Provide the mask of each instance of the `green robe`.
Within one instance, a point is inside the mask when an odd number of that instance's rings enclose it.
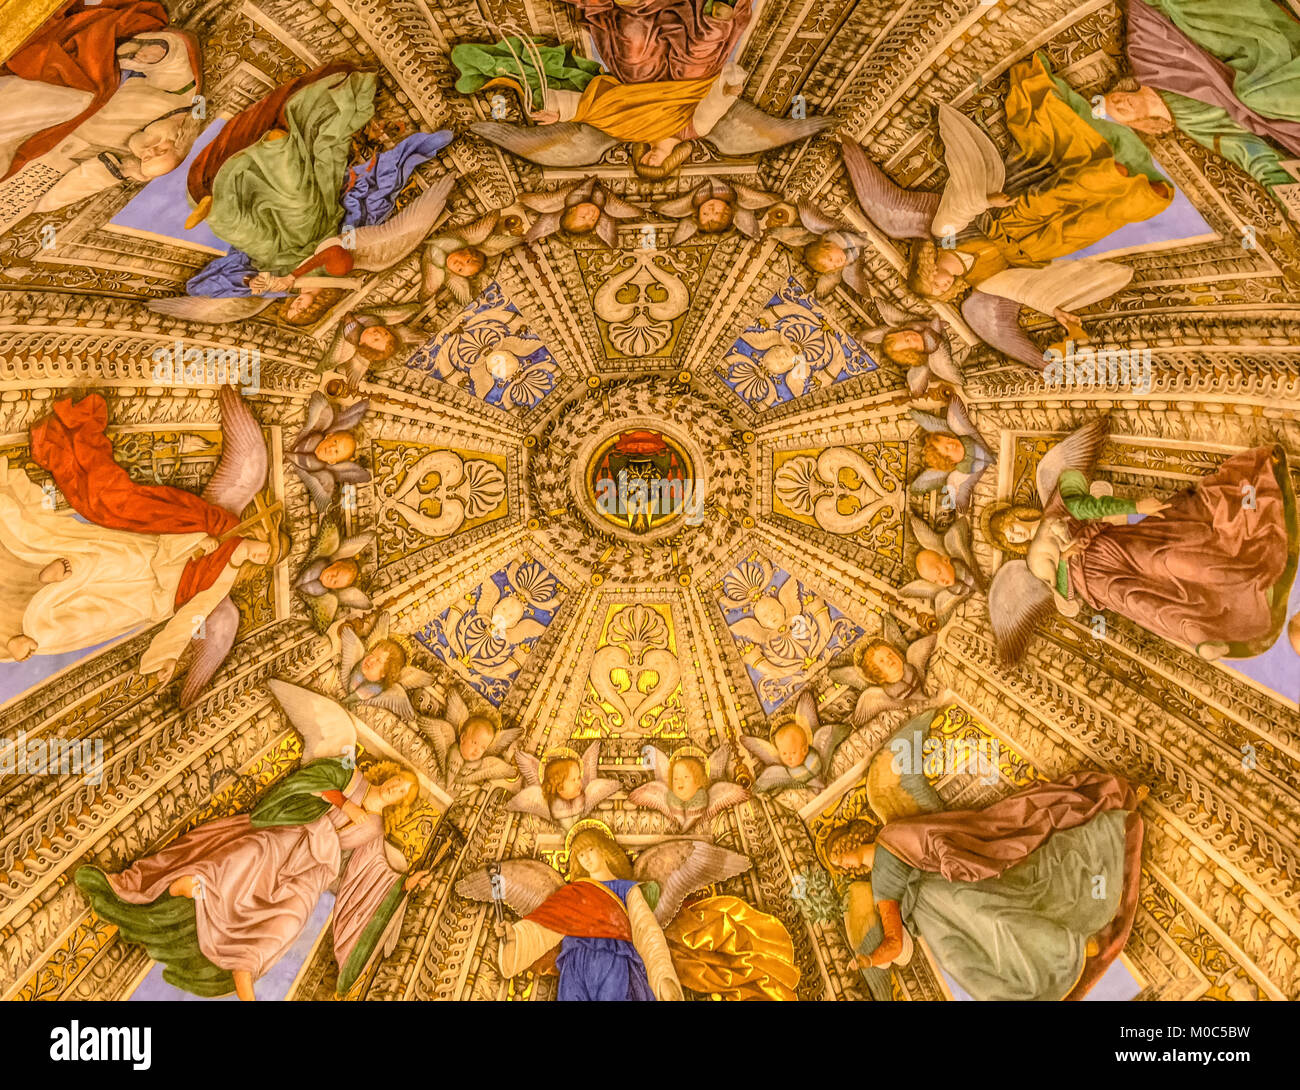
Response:
[[[535,63],[518,37],[508,37],[502,44],[468,43],[455,46],[451,52],[451,61],[460,74],[454,86],[461,94],[474,94],[492,79],[501,77],[513,79],[517,83],[521,81],[520,64],[530,90],[533,110],[543,108],[541,80]],[[604,69],[599,63],[574,54],[570,46],[534,44],[543,63],[548,87],[580,92]]]
[[[226,161],[215,176],[208,225],[217,236],[249,256],[257,270],[284,275],[314,253],[319,243],[339,232],[344,212],[340,196],[350,157],[351,138],[374,116],[375,73],[354,73],[342,79],[318,80],[294,94],[283,107],[289,135],[276,141],[263,138]]]
[[[1137,513],[1136,500],[1110,495],[1094,496],[1090,493],[1087,479],[1079,470],[1067,470],[1060,475],[1057,487],[1063,503],[1072,517],[1081,521],[1096,520],[1119,514],[1129,515]],[[1069,597],[1068,560],[1060,559],[1057,568],[1057,593]]]
[[[877,845],[871,875],[872,894],[876,901],[896,900],[907,927],[924,938],[939,964],[974,1000],[1061,1000],[1073,989],[1085,965],[1087,939],[1104,928],[1118,913],[1124,878],[1127,810],[1101,812],[1083,826],[1054,833],[1041,847],[999,876],[975,882],[950,881],[937,873],[914,868],[883,847]],[[880,940],[881,931],[875,927],[862,944],[862,953],[869,953]]]

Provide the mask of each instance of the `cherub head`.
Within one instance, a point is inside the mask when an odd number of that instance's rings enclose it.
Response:
[[[353,586],[356,582],[360,573],[360,567],[356,560],[351,558],[344,558],[335,561],[326,566],[321,572],[319,578],[321,585],[330,590],[338,590]]]
[[[633,875],[631,863],[627,855],[611,836],[601,829],[593,827],[579,829],[568,846],[568,876],[570,880],[590,877],[594,874],[608,873],[617,879],[629,880]]]
[[[912,329],[900,329],[886,333],[881,342],[882,351],[887,358],[900,366],[908,368],[926,365],[929,359],[929,353],[925,347],[925,338],[920,331]]]
[[[374,683],[383,682],[387,687],[396,683],[407,663],[406,652],[399,643],[390,639],[380,639],[365,655],[360,664],[361,673],[365,680]]]
[[[340,289],[306,288],[300,290],[284,302],[281,311],[281,319],[290,325],[301,326],[310,325],[324,315],[343,295]]]
[[[671,792],[680,801],[684,803],[692,799],[700,790],[708,785],[709,777],[704,760],[692,753],[673,757],[670,763],[668,779]]]
[[[810,747],[810,740],[804,729],[795,721],[788,721],[779,725],[772,731],[771,740],[781,762],[785,767],[795,767],[803,764],[807,757]]]
[[[316,446],[313,453],[324,463],[332,465],[348,460],[355,454],[357,444],[355,437],[348,431],[337,431],[327,434]]]
[[[1111,90],[1102,96],[1106,118],[1136,130],[1157,135],[1169,134],[1176,127],[1168,107],[1162,97],[1151,87],[1141,86],[1134,90]]]
[[[575,755],[554,758],[547,762],[542,774],[542,794],[549,807],[557,798],[563,801],[570,802],[580,797],[583,790],[583,779],[581,762]]]
[[[486,256],[474,247],[464,247],[453,251],[446,255],[445,266],[449,273],[466,278],[471,278],[479,274],[484,269],[486,262]]]
[[[915,564],[918,576],[923,579],[942,587],[949,587],[954,585],[956,581],[955,569],[951,559],[934,550],[923,549],[916,555]]]
[[[496,735],[497,729],[494,723],[486,716],[478,715],[471,715],[464,722],[459,733],[458,744],[460,752],[465,761],[470,762],[477,761],[483,757]]]
[[[870,871],[874,860],[876,829],[870,822],[854,820],[836,829],[830,834],[825,847],[826,859],[833,868],[852,874],[860,875]]]
[[[589,233],[595,229],[601,218],[601,208],[592,201],[581,201],[566,208],[561,216],[560,225],[567,232],[579,235]]]
[[[381,361],[389,359],[396,353],[399,343],[397,335],[387,326],[378,324],[368,326],[361,332],[357,344],[357,350],[365,358],[371,361]]]
[[[910,253],[906,285],[917,295],[934,300],[949,300],[955,298],[965,285],[965,280],[946,267],[946,262],[941,261],[939,251],[933,242],[927,239],[915,242]]]
[[[696,218],[700,228],[704,233],[715,234],[727,231],[731,226],[735,218],[735,205],[721,197],[713,196],[703,201],[696,210]]]
[[[952,471],[966,456],[965,449],[961,441],[954,436],[936,432],[929,432],[923,442],[921,452],[923,463],[927,468],[943,471]]]
[[[844,268],[849,259],[848,250],[831,239],[823,237],[810,242],[804,247],[803,254],[804,261],[810,269],[819,274],[832,273]]]
[[[994,510],[989,519],[989,536],[997,547],[1014,552],[1023,552],[1028,543],[1034,536],[1042,517],[1042,512],[1037,508],[1025,505],[1005,505]]]
[[[890,685],[901,681],[906,671],[906,662],[895,647],[886,639],[877,638],[869,641],[858,651],[859,666],[869,679],[877,685]]]

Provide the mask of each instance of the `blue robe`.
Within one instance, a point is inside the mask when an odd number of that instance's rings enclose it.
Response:
[[[567,935],[562,939],[556,963],[559,972],[558,1001],[653,1001],[655,997],[649,984],[645,965],[631,942],[616,939],[584,937]],[[628,880],[614,880],[601,883],[619,897],[625,907],[628,892],[639,883]]]

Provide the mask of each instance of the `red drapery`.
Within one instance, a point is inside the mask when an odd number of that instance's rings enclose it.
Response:
[[[45,129],[28,138],[18,149],[5,178],[58,145],[75,128],[101,108],[118,88],[121,75],[116,56],[117,46],[126,39],[168,26],[168,14],[155,0],[104,0],[88,6],[81,0],[74,0],[55,13],[9,60],[3,69],[23,78],[91,92],[94,96],[83,112],[65,123]]]
[[[615,894],[598,883],[590,881],[577,881],[564,885],[525,918],[551,930],[572,936],[616,939],[631,942],[630,922],[625,909]]]
[[[204,532],[216,538],[239,524],[239,517],[189,492],[169,486],[136,484],[113,458],[111,441],[106,437],[107,407],[102,395],[90,394],[75,404],[70,397],[55,402],[52,414],[31,427],[32,460],[52,474],[54,481],[75,511],[93,523],[107,528],[152,534]],[[190,561],[184,571],[174,602],[178,607],[214,583],[242,539],[233,536],[208,555]]]

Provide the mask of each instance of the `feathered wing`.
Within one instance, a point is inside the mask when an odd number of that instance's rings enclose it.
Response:
[[[268,463],[267,447],[260,427],[244,400],[232,385],[223,385],[217,393],[221,412],[222,442],[221,458],[202,495],[203,499],[238,516],[266,483]]]
[[[529,786],[518,792],[507,804],[507,810],[532,814],[548,821],[554,820],[547,802],[540,786]]]
[[[778,763],[766,767],[756,779],[754,789],[762,793],[772,793],[800,786],[794,779],[789,769]]]
[[[1004,564],[995,575],[988,593],[988,611],[1000,657],[1003,662],[1014,664],[1021,659],[1035,630],[1055,609],[1051,589],[1033,574],[1024,560],[1017,559]]]
[[[540,788],[540,761],[536,756],[518,751],[515,755],[515,763],[520,772],[526,785],[531,788]]]
[[[1044,353],[1034,342],[1019,323],[1021,305],[1016,301],[979,290],[971,293],[961,304],[961,315],[970,328],[984,343],[1015,360],[1040,371],[1045,367]]]
[[[346,684],[356,665],[366,654],[365,644],[352,628],[343,626],[340,633],[341,673]]]
[[[349,431],[362,421],[369,408],[370,402],[368,398],[363,398],[350,405],[345,409],[340,409],[335,413],[329,431]]]
[[[585,785],[591,785],[599,776],[600,742],[591,742],[583,752],[581,758],[582,778]]]
[[[927,523],[916,515],[912,514],[909,520],[914,537],[921,548],[945,554],[947,551],[939,534]]]
[[[937,634],[930,634],[913,641],[908,647],[906,653],[906,660],[923,678],[926,673],[930,659],[937,644]]]
[[[485,756],[496,757],[501,755],[523,736],[523,727],[498,731],[492,742],[485,751]]]
[[[446,719],[437,717],[420,717],[417,721],[421,732],[434,749],[440,772],[445,776],[447,771],[448,756],[457,742],[455,728]]]
[[[335,410],[329,399],[318,389],[312,393],[309,399],[305,419],[302,427],[295,437],[290,449],[296,452],[302,452],[310,449],[319,440],[314,437],[323,437],[324,433],[331,430],[335,415]]]
[[[194,704],[231,650],[239,623],[239,611],[229,596],[221,600],[207,616],[204,622],[203,636],[194,638],[190,643],[194,653],[179,699],[181,708],[188,708]]]
[[[212,324],[228,324],[244,320],[258,314],[272,304],[276,300],[262,296],[216,297],[186,295],[153,299],[146,301],[146,307],[153,312],[189,321]]]
[[[1050,502],[1056,492],[1061,474],[1070,469],[1077,470],[1090,479],[1097,460],[1109,434],[1109,417],[1100,414],[1051,448],[1039,463],[1035,476],[1035,482],[1041,503],[1045,505]]]
[[[604,778],[598,778],[588,782],[584,788],[582,812],[584,816],[621,790],[621,784],[616,780]]]
[[[864,727],[879,714],[900,707],[900,701],[890,696],[879,685],[869,685],[860,692],[851,716],[853,724],[857,727]]]
[[[389,686],[374,696],[362,701],[368,705],[378,707],[389,712],[403,721],[415,718],[415,712],[405,688],[398,684]]]
[[[596,163],[619,141],[592,126],[582,123],[568,122],[539,126],[525,126],[493,121],[482,121],[469,126],[469,131],[519,157],[542,166],[573,167]]]
[[[353,260],[356,267],[377,273],[391,267],[415,250],[433,228],[457,179],[452,173],[440,177],[398,214],[377,225],[355,229]]]
[[[266,681],[267,687],[283,710],[290,724],[303,738],[302,762],[306,764],[321,758],[356,754],[357,735],[356,722],[352,715],[335,700],[299,686],[275,679]]]
[[[747,801],[751,796],[750,792],[745,788],[731,781],[721,780],[712,784],[708,790],[708,807],[705,814],[705,820],[710,820],[719,813]]]
[[[731,751],[730,744],[724,743],[713,750],[707,761],[707,772],[711,780],[721,780],[726,779],[728,775]]]
[[[562,876],[552,868],[537,860],[504,860],[499,863],[503,902],[521,918],[529,915],[565,884]],[[487,868],[481,868],[461,879],[456,886],[456,892],[467,900],[493,901],[491,875]]]
[[[872,161],[854,140],[841,138],[843,159],[857,200],[868,219],[883,233],[893,239],[927,239],[931,237],[931,225],[940,203],[938,194],[904,189],[897,185]]]
[[[511,779],[515,773],[515,769],[512,764],[498,757],[485,756],[478,761],[476,766],[472,772],[462,772],[459,777],[459,783],[474,785],[495,779]]]
[[[654,810],[668,817],[675,817],[670,807],[669,800],[669,787],[664,783],[657,780],[637,787],[628,793],[628,801],[634,806]]]
[[[708,885],[725,880],[748,870],[752,864],[748,857],[699,840],[674,840],[649,848],[638,855],[632,874],[638,882],[656,882],[660,894],[653,913],[662,928],[671,923],[688,895]]]
[[[780,759],[775,747],[769,740],[746,735],[740,739],[743,746],[764,766],[780,765]]]
[[[944,161],[950,173],[934,217],[932,232],[936,235],[955,235],[989,207],[989,197],[1002,191],[1005,184],[1005,167],[997,149],[975,122],[944,102],[938,105],[938,128],[944,147]]]
[[[933,710],[927,710],[914,717],[897,730],[871,760],[865,776],[866,791],[870,807],[884,824],[902,818],[942,810],[944,805],[923,771],[923,747],[934,714]]]
[[[713,145],[723,156],[744,157],[787,145],[813,136],[835,125],[835,118],[829,115],[802,118],[774,117],[741,99],[737,99],[703,138]]]

